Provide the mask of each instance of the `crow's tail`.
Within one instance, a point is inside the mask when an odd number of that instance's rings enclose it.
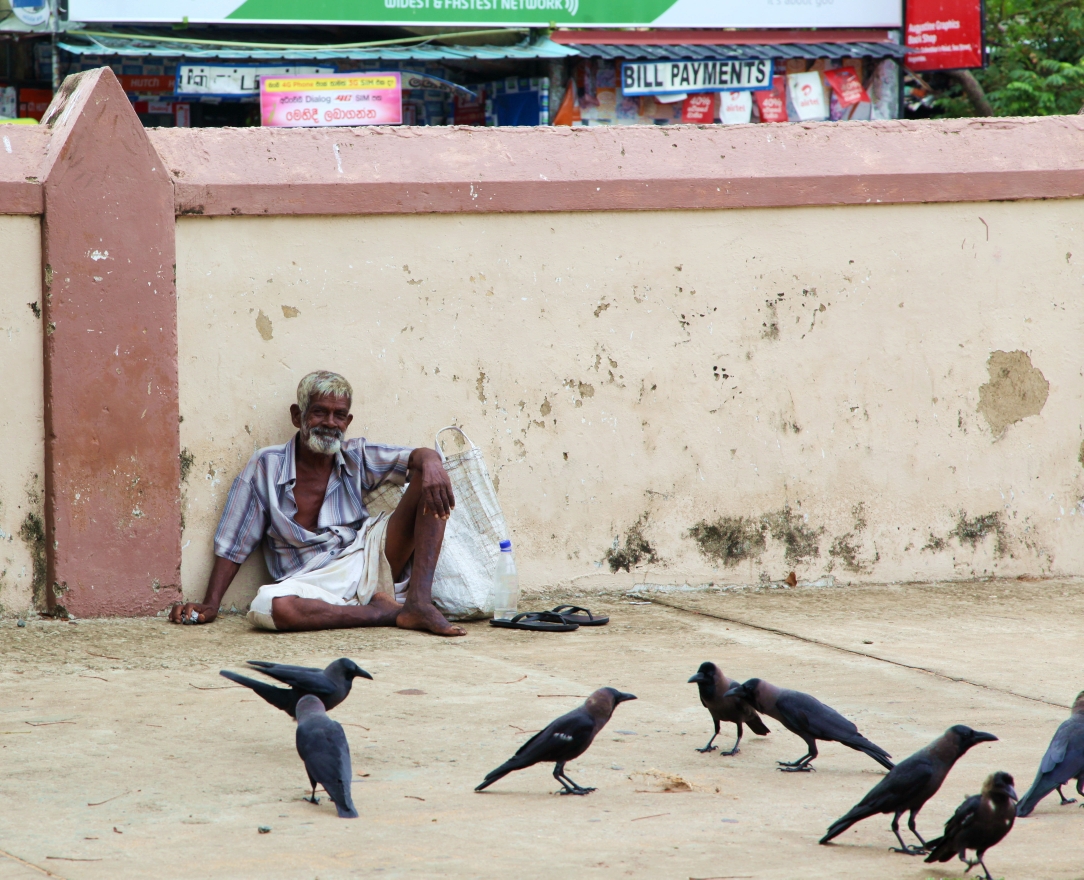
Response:
[[[515,758],[513,758],[488,773],[481,784],[476,787],[474,791],[481,791],[513,771],[520,769],[524,766]]]
[[[1024,817],[1030,815],[1039,802],[1049,794],[1056,786],[1044,783],[1043,775],[1041,773],[1024,796],[1018,803],[1016,813],[1017,817]]]
[[[892,770],[895,765],[891,760],[891,756],[883,749],[861,735],[857,735],[849,740],[841,740],[842,744],[867,755],[880,764],[888,770]]]
[[[948,862],[953,856],[957,855],[957,849],[953,844],[953,840],[946,836],[942,836],[926,843],[928,854],[924,861],[927,863],[942,862]]]
[[[875,811],[862,804],[854,806],[847,814],[836,820],[829,828],[824,836],[819,841],[820,844],[826,844],[834,838],[848,829],[854,824],[874,814]]]
[[[350,791],[341,786],[334,786],[338,789],[332,799],[335,804],[339,818],[349,818],[347,819],[360,818],[353,803]]]
[[[227,670],[221,670],[220,675],[252,690],[270,704],[294,717],[294,708],[296,704],[295,695],[292,689],[276,687],[260,681],[255,680]]]

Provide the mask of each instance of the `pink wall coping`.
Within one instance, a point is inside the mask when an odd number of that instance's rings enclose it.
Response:
[[[174,180],[178,215],[398,214],[403,213],[672,210],[1068,198],[1084,197],[1084,116],[718,126],[482,128],[464,127],[277,129],[154,129],[148,134]]]

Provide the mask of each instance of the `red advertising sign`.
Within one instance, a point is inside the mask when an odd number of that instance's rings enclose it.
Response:
[[[863,86],[860,78],[853,68],[839,68],[841,69],[826,70],[823,75],[843,108],[847,108],[862,102],[869,102],[870,98]]]
[[[48,89],[26,88],[20,88],[18,92],[18,101],[19,105],[18,114],[20,118],[33,118],[40,121],[51,103],[53,96],[52,91]]]
[[[982,0],[907,0],[905,44],[910,50],[904,64],[911,70],[922,71],[979,68],[983,66],[983,27]]]
[[[712,124],[715,116],[715,95],[711,93],[701,93],[699,94],[690,94],[683,100],[681,123],[702,124]]]
[[[118,78],[124,91],[131,94],[145,95],[172,94],[175,90],[175,77],[163,75],[120,75]]]
[[[782,122],[788,122],[788,117],[786,103],[786,80],[784,76],[774,76],[772,82],[772,90],[754,91],[754,95],[760,115],[761,122],[767,123]]]

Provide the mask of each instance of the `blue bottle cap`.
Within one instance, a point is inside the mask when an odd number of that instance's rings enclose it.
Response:
[[[509,540],[502,540],[499,545],[501,551],[510,551],[512,546],[511,541]]]

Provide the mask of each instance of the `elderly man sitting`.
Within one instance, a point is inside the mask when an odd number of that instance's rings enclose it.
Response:
[[[341,375],[320,370],[302,378],[290,416],[298,432],[288,443],[258,450],[232,486],[214,539],[216,557],[203,603],[176,604],[169,617],[175,623],[209,623],[216,618],[221,600],[243,562],[262,540],[267,565],[276,583],[261,587],[247,615],[255,626],[271,630],[307,630],[367,626],[396,626],[448,636],[465,635],[465,630],[448,622],[432,603],[433,579],[447,520],[455,504],[451,483],[437,453],[430,449],[380,445],[361,439],[343,440],[351,421],[352,388]],[[370,516],[363,501],[365,494],[385,483],[408,486],[403,498],[392,515]]]

